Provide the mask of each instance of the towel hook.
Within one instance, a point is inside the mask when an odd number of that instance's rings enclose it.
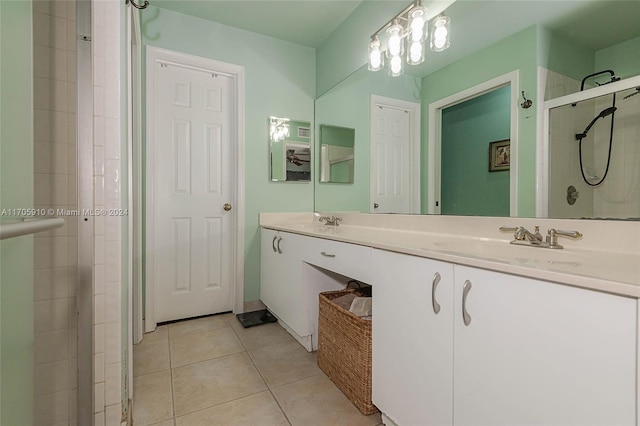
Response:
[[[148,0],[145,0],[143,5],[141,6],[137,4],[132,0],[125,0],[125,3],[128,4],[130,3],[131,5],[140,10],[148,8],[149,2]]]
[[[525,93],[526,92],[522,91],[522,96],[524,100],[524,102],[520,104],[522,108],[527,109],[531,107],[533,103],[532,102],[531,100],[526,98]]]

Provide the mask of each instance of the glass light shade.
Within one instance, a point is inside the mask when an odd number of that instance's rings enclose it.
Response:
[[[436,17],[432,25],[431,31],[430,44],[430,49],[437,52],[442,51],[448,48],[450,44],[450,18],[441,14],[440,16]]]
[[[369,58],[368,69],[371,71],[377,71],[381,70],[384,66],[384,57],[383,53],[381,49],[381,43],[376,35],[369,44]]]
[[[402,75],[404,71],[403,68],[403,64],[402,57],[399,55],[395,55],[397,56],[392,56],[389,62],[389,66],[388,75],[394,77],[396,77]]]
[[[411,41],[422,41],[426,40],[427,36],[427,18],[426,20],[427,9],[422,6],[417,6],[410,11],[408,15],[409,19],[409,29],[410,33]]]
[[[391,26],[387,30],[388,37],[387,50],[387,54],[390,58],[396,56],[401,56],[404,52],[404,41],[402,36],[403,28],[400,24],[396,24]]]
[[[425,43],[421,41],[411,41],[409,47],[407,50],[407,63],[410,65],[417,65],[425,61]]]

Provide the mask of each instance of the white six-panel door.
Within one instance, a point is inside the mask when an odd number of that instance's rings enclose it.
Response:
[[[371,109],[371,127],[370,131],[371,143],[371,193],[372,213],[419,213],[419,140],[415,138],[420,134],[415,129],[419,122],[419,105],[412,103],[383,98],[379,100],[372,100]]]
[[[155,63],[156,87],[156,163],[146,165],[153,168],[155,198],[154,209],[155,233],[155,321],[159,322],[231,310],[233,306],[232,231],[234,225],[232,213],[224,208],[234,208],[233,171],[234,158],[231,145],[235,143],[233,107],[233,78],[225,75],[169,64]]]

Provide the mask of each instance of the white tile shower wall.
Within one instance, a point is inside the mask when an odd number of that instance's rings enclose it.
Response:
[[[607,95],[593,100],[581,102],[575,109],[567,106],[555,110],[552,115],[551,126],[552,144],[550,148],[551,161],[550,174],[550,194],[549,213],[551,217],[591,217],[636,218],[640,217],[640,135],[640,96],[634,96],[624,100],[624,96],[633,93],[634,88],[617,95],[616,111],[610,165],[605,181],[597,187],[592,187],[584,183],[581,175],[577,141],[574,134],[581,132],[604,109],[612,106],[612,95]],[[610,116],[603,120],[598,120],[583,143],[583,164],[585,175],[592,181],[602,179],[606,168],[610,139]],[[551,99],[579,91],[581,82],[552,71],[546,70],[545,100]],[[567,185],[574,185],[581,195],[575,205],[571,206],[565,201]]]
[[[109,211],[119,209],[121,205],[121,187],[120,98],[120,9],[123,3],[116,0],[92,0],[93,46],[94,116],[94,174],[95,190],[94,199],[95,207]],[[95,425],[120,426],[122,392],[121,379],[122,375],[121,320],[121,229],[123,217],[106,215],[94,221],[95,248],[94,287],[96,314],[94,324],[95,338],[94,359],[96,399],[95,410]]]
[[[616,95],[616,105],[609,171],[605,180],[599,187],[595,189],[594,209],[597,216],[621,218],[640,218],[640,96],[634,96],[624,100],[624,97],[636,91],[632,89]],[[606,167],[610,138],[610,125],[611,115],[594,126],[594,141],[595,147],[593,168],[596,175],[603,177]],[[593,114],[593,118],[604,109],[612,106],[612,95],[600,97],[596,102]]]
[[[577,129],[585,120],[589,120],[593,110],[593,106],[586,103],[581,103],[574,107],[566,106],[554,109],[551,114],[550,125],[551,139],[549,149],[549,216],[556,218],[566,218],[589,217],[593,216],[593,191],[582,181],[579,163],[578,145],[574,135],[582,130]],[[547,74],[545,89],[545,99],[551,99],[579,91],[580,87],[580,82],[553,71],[545,70]],[[572,205],[567,202],[566,195],[569,186],[574,186],[580,195],[578,201]],[[592,153],[588,152],[583,153],[587,159],[592,157]]]
[[[34,61],[34,199],[36,208],[76,210],[76,142],[75,95],[76,89],[75,0],[33,1]],[[71,216],[65,216],[65,226],[49,232],[36,234],[34,258],[35,277],[34,288],[34,339],[35,425],[75,424],[77,393],[76,301],[75,297],[76,281],[77,245],[76,232],[77,220]]]

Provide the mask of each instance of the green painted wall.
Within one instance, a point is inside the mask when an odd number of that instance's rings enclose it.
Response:
[[[595,53],[595,70],[613,69],[618,77],[625,78],[640,75],[640,37],[636,37],[605,49],[600,50]]]
[[[510,85],[501,88],[446,109],[442,113],[441,183],[441,214],[454,215],[509,216],[509,171],[488,172],[488,148],[490,142],[509,139],[510,135]]]
[[[258,227],[258,213],[263,212],[286,211],[313,211],[313,185],[309,183],[285,183],[271,182],[269,178],[268,116],[288,117],[292,119],[313,122],[316,89],[315,50],[307,47],[151,6],[141,15],[142,21],[143,44],[164,48],[243,66],[245,70],[245,219],[244,227],[245,235],[245,300],[259,300],[260,246]]]
[[[547,28],[538,27],[538,65],[548,69],[562,74],[580,81],[585,76],[594,72],[595,66],[595,52],[591,50],[570,42]]]
[[[321,144],[326,144],[351,148],[354,146],[355,134],[355,130],[351,128],[333,126],[331,125],[320,125],[320,130],[319,128],[320,135],[319,139]]]
[[[316,174],[315,193],[315,211],[356,211],[369,212],[370,172],[370,140],[369,136],[371,95],[375,95],[415,102],[420,102],[420,79],[407,74],[393,79],[383,72],[371,72],[364,66],[321,97],[316,100],[316,128],[323,124],[345,127],[355,129],[354,164],[354,184],[320,183],[319,173]],[[316,159],[320,159],[318,146],[316,150]],[[319,170],[317,163],[315,170]]]
[[[428,138],[428,105],[437,100],[442,99],[491,79],[515,70],[519,70],[520,90],[524,90],[537,106],[536,92],[537,84],[537,29],[534,25],[480,51],[429,75],[422,79],[422,164],[428,164],[427,142]],[[535,217],[536,129],[536,107],[527,109],[519,109],[518,126],[519,143],[518,174],[518,196],[517,215],[523,217]],[[427,199],[426,195],[427,181],[426,169],[421,172],[422,186],[422,211],[427,211]]]
[[[25,208],[33,207],[33,125],[32,6],[30,1],[0,1],[0,209]],[[34,265],[32,236],[24,236],[0,241],[0,425],[31,425],[33,421],[33,343],[34,339],[33,306]]]

